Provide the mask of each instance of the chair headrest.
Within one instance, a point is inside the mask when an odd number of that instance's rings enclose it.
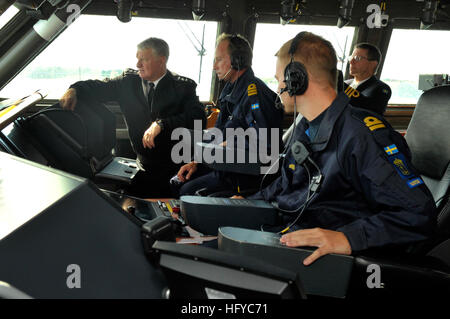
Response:
[[[423,175],[438,179],[442,178],[450,161],[450,85],[446,85],[433,88],[423,93],[418,101],[405,137],[412,153],[412,160],[413,164],[419,171]]]

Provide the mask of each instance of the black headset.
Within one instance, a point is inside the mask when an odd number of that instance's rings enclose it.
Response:
[[[235,34],[228,38],[230,42],[234,49],[232,52],[230,57],[231,61],[231,65],[232,69],[237,70],[241,70],[250,66],[251,55],[250,55],[251,49],[249,45],[246,40],[242,38]],[[248,51],[243,48],[244,45],[249,47]]]
[[[304,65],[300,62],[294,61],[294,56],[297,49],[298,44],[307,33],[306,30],[302,32],[298,33],[292,41],[289,51],[291,58],[290,63],[286,67],[284,72],[286,88],[282,90],[288,92],[289,96],[300,95],[304,94],[308,87],[308,74]]]

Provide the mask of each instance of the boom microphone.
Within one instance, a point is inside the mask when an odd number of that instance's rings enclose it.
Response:
[[[225,79],[230,72],[231,72],[232,68],[231,66],[229,70],[224,76],[223,79],[224,81]]]

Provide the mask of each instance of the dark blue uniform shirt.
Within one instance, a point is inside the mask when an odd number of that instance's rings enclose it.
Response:
[[[256,129],[256,136],[258,140],[256,146],[259,153],[260,139],[267,138],[267,150],[262,153],[269,154],[278,154],[283,147],[282,142],[281,126],[284,113],[283,109],[275,107],[276,94],[263,82],[255,76],[251,68],[249,68],[233,83],[228,82],[223,89],[218,100],[218,104],[220,112],[214,127],[221,130],[225,141],[226,139],[229,147],[231,143],[226,138],[226,129],[239,129],[246,130],[252,127]],[[234,189],[238,191],[242,188],[244,189],[256,187],[260,182],[260,175],[249,175],[230,172],[213,170],[205,175],[196,177],[181,187],[179,195],[191,195],[201,188],[207,188],[211,191],[216,191],[226,189]],[[279,148],[271,150],[274,145],[270,144],[272,139],[271,128],[278,128],[277,135],[272,138],[278,141]],[[234,135],[234,148],[243,148],[239,143],[238,135]],[[252,150],[249,146],[249,140],[244,132],[245,142],[244,148]],[[260,128],[267,129],[267,134],[260,134]]]
[[[270,128],[280,128],[282,123],[284,112],[283,110],[275,107],[276,93],[271,90],[265,83],[255,76],[251,68],[241,75],[236,82],[232,83],[228,82],[223,89],[219,98],[220,113],[216,122],[215,127],[222,131],[225,139],[225,130],[228,128],[241,128],[245,130],[251,127],[257,129],[264,128],[268,128],[268,145],[270,145],[271,138],[270,137]],[[279,141],[281,141],[281,132],[278,133]]]
[[[306,118],[300,122],[294,133],[294,141],[298,140],[311,148],[312,158],[319,167],[324,177],[323,181],[318,193],[312,199],[293,229],[318,227],[343,232],[348,239],[354,252],[390,244],[404,244],[426,239],[434,230],[436,218],[435,205],[431,194],[411,164],[411,155],[403,137],[398,133],[380,116],[372,112],[351,106],[346,95],[342,92],[324,113],[316,135],[311,143],[306,133]],[[298,211],[289,214],[291,223],[297,216],[300,208],[307,198],[309,182],[305,168],[297,164],[289,149],[282,167],[282,175],[266,188],[251,197],[277,202],[280,208],[287,211]],[[312,176],[317,175],[317,169],[307,164]]]

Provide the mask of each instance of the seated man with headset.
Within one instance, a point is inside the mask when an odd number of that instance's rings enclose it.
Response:
[[[280,128],[284,113],[281,107],[275,107],[276,94],[255,76],[251,68],[252,58],[252,50],[248,41],[240,35],[223,34],[218,37],[213,68],[219,79],[226,82],[218,100],[220,113],[214,127],[221,131],[224,138],[224,147],[226,143],[226,130],[240,128],[244,130],[255,128],[260,139],[259,128],[266,128],[269,134],[271,128]],[[198,189],[207,188],[211,191],[231,190],[236,191],[240,188],[259,187],[260,176],[217,171],[208,169],[194,161],[181,167],[177,175],[178,179],[184,184],[179,191],[179,195],[193,195]],[[267,141],[271,141],[271,136],[265,136]],[[278,140],[281,145],[281,129]],[[269,142],[268,148],[272,147]]]
[[[378,247],[397,249],[405,249],[407,244],[424,240],[433,232],[436,220],[436,210],[432,195],[412,165],[410,152],[404,139],[383,118],[363,109],[353,107],[345,93],[336,93],[336,54],[330,42],[310,32],[302,32],[283,45],[277,54],[276,76],[285,110],[289,112],[296,108],[304,117],[296,127],[287,148],[280,176],[267,187],[249,198],[278,203],[279,209],[285,212],[286,224],[282,227],[280,243],[293,247],[304,246],[319,247],[302,262],[308,266],[321,256],[331,253],[347,254]]]

